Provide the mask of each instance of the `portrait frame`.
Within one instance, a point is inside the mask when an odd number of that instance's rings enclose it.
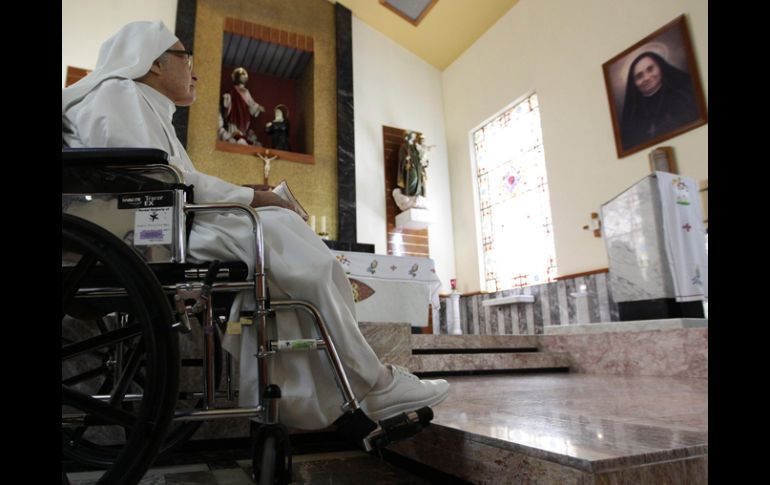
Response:
[[[708,123],[706,104],[685,15],[681,15],[602,64],[618,158],[622,158]],[[642,95],[642,90],[645,86],[638,87],[633,80],[629,82],[629,71],[637,58],[648,52],[658,55],[668,64],[667,69],[677,71],[676,88],[673,79],[667,87],[666,71],[659,69],[662,81],[652,95]],[[650,103],[651,109],[636,99],[655,99],[656,94],[660,94],[654,106]],[[643,67],[640,61],[634,66],[635,70]]]
[[[661,146],[652,150],[648,155],[651,172],[661,171],[676,174],[678,174],[678,171],[672,146]]]

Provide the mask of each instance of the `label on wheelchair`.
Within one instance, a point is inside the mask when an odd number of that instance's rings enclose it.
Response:
[[[119,210],[129,209],[135,211],[134,218],[133,246],[143,246],[163,244],[171,244],[172,240],[174,217],[173,211],[174,195],[173,191],[160,191],[156,192],[119,194],[117,204]]]
[[[184,216],[182,204],[181,190],[156,190],[147,192],[62,193],[62,211],[92,221],[114,234],[133,248],[148,263],[184,262],[184,244],[181,240],[184,236]]]
[[[172,243],[173,217],[172,207],[160,207],[156,208],[140,208],[135,211],[134,246],[161,244],[168,244]]]
[[[171,191],[164,191],[160,192],[134,193],[118,195],[118,209],[133,209],[153,207],[170,207],[174,205],[174,193]]]

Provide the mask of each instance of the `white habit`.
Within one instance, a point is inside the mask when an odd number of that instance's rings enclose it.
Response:
[[[141,147],[161,149],[169,153],[171,163],[183,170],[186,183],[195,185],[195,200],[199,203],[228,201],[250,204],[254,191],[196,171],[186,152],[177,138],[171,122],[175,107],[167,97],[150,87],[132,80],[146,74],[153,60],[177,41],[159,22],[138,22],[137,30],[158,29],[156,38],[136,47],[132,44],[130,32],[115,36],[102,47],[99,63],[93,73],[72,87],[63,90],[62,109],[63,120],[74,132],[63,136],[70,147]],[[351,289],[344,270],[325,245],[298,215],[286,209],[272,207],[257,209],[263,225],[266,263],[271,299],[286,297],[312,302],[320,310],[326,322],[357,398],[362,400],[376,382],[383,366],[358,329]],[[280,353],[272,358],[272,381],[282,388],[281,421],[288,426],[306,429],[318,429],[328,425],[341,415],[342,396],[335,383],[331,366],[323,352]],[[187,252],[195,260],[243,260],[253,272],[254,246],[251,225],[245,217],[229,214],[196,214]],[[256,340],[253,326],[244,326],[242,336],[226,336],[225,347],[240,358],[240,406],[256,406],[257,380]],[[307,315],[290,312],[278,312],[278,335],[280,339],[313,338],[317,335]],[[134,66],[130,69],[118,68],[125,65]],[[103,61],[105,55],[114,57]]]

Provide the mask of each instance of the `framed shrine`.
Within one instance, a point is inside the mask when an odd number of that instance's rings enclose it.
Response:
[[[314,164],[313,145],[314,121],[313,98],[313,66],[314,42],[311,36],[227,17],[225,18],[216,140],[216,150],[259,156],[268,168],[270,161],[277,158],[301,163]]]

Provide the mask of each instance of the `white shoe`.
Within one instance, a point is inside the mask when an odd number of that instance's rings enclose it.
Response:
[[[449,383],[444,379],[430,380],[421,380],[403,367],[386,364],[393,376],[391,383],[382,389],[375,388],[367,394],[360,404],[371,420],[378,421],[389,418],[404,412],[413,411],[425,406],[433,406],[439,404],[447,397],[449,390]]]

